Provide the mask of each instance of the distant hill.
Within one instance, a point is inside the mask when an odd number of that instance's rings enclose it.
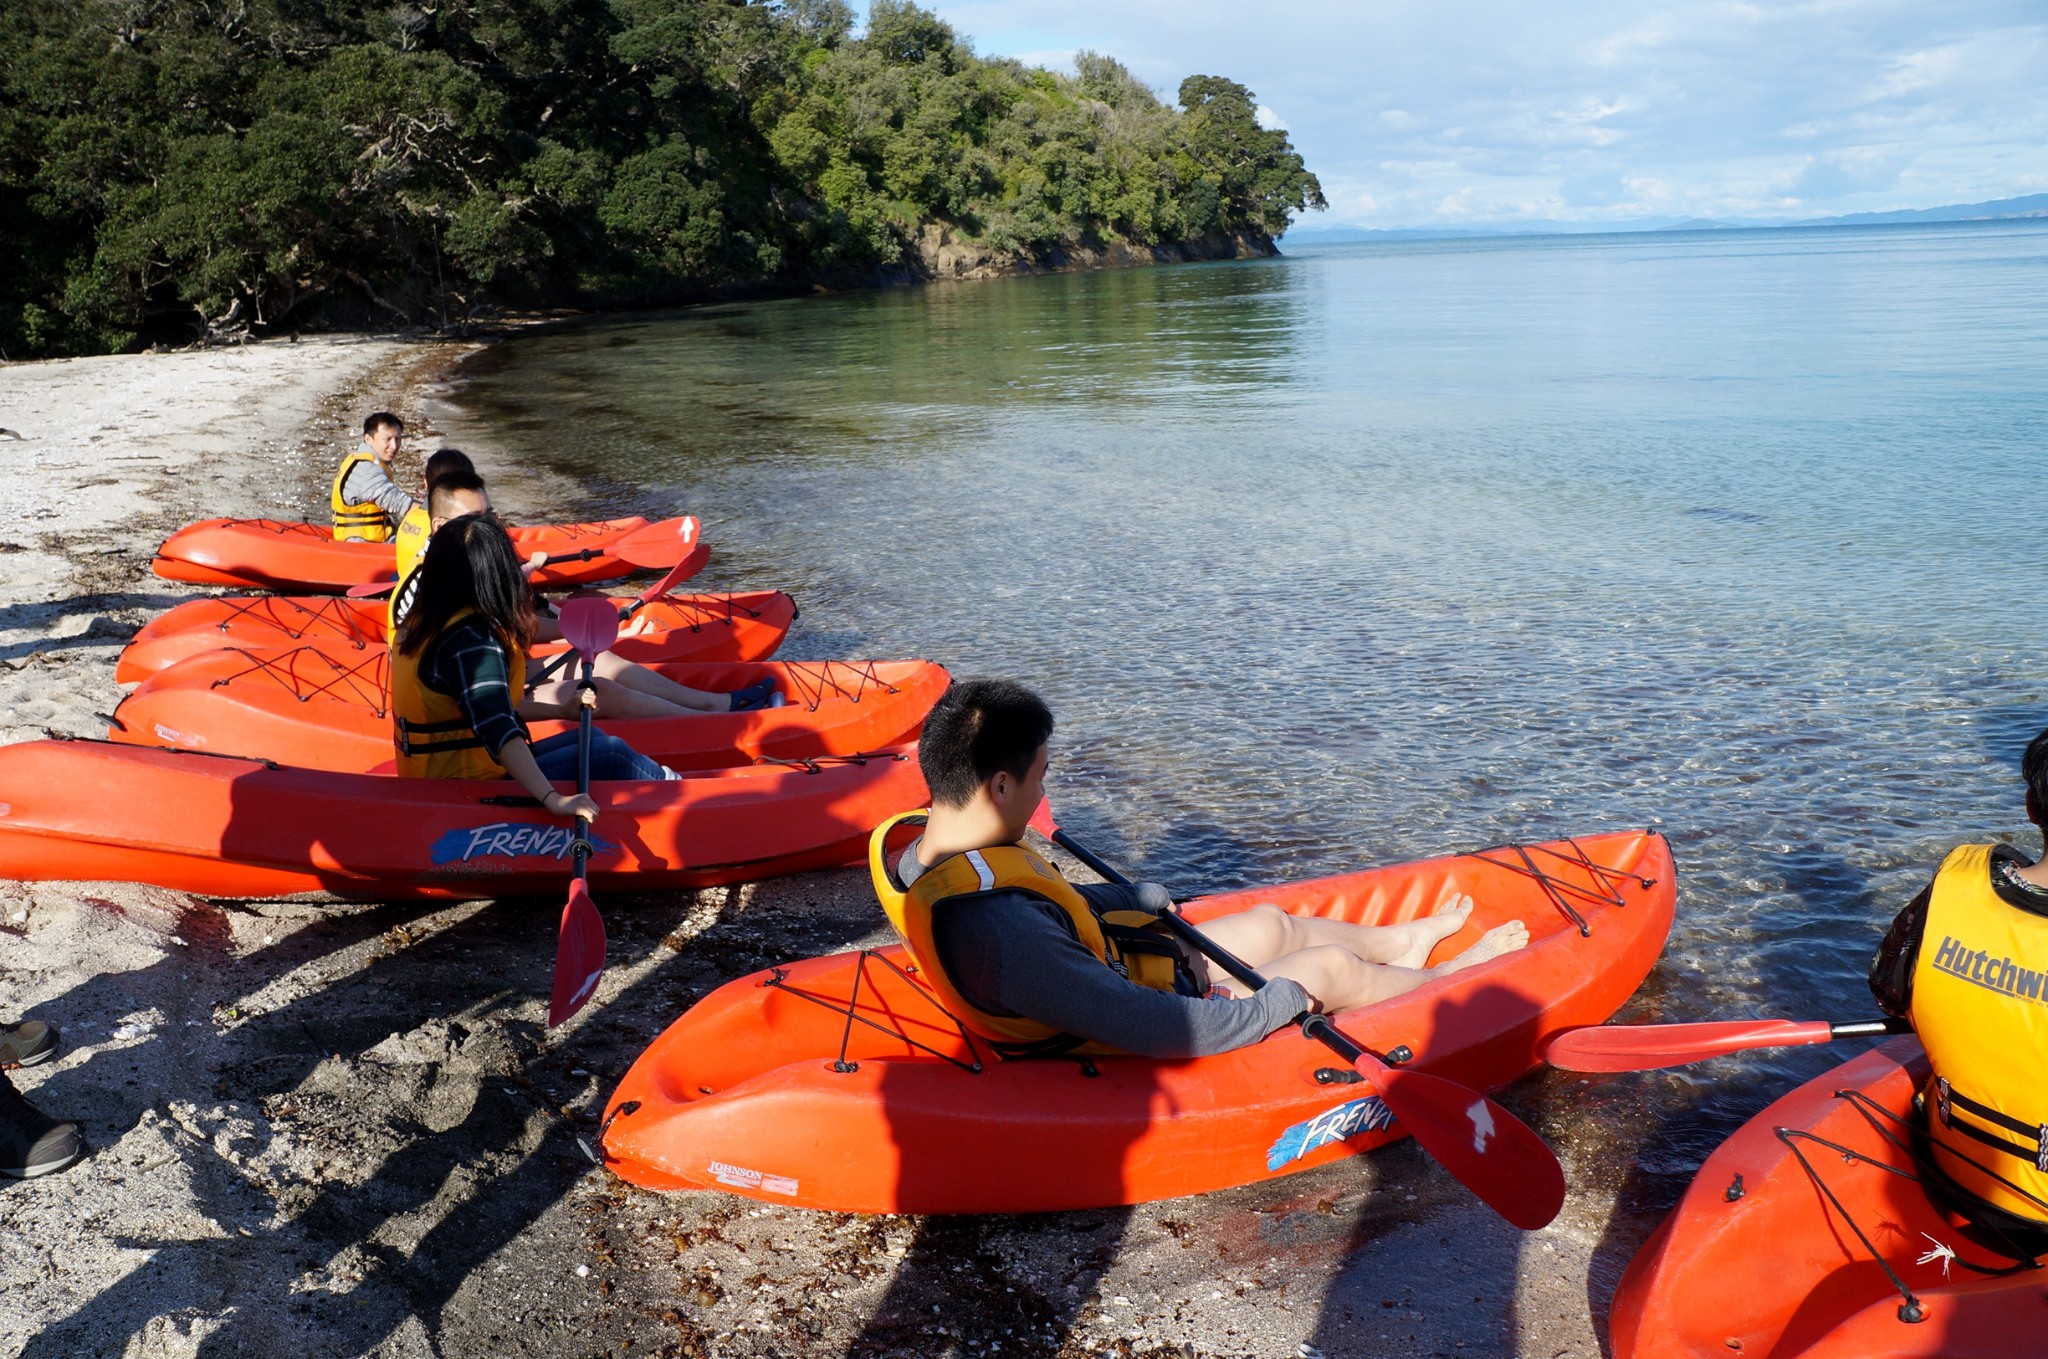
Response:
[[[2048,217],[2048,193],[1968,204],[1801,219],[1734,218],[1728,219],[1658,217],[1599,223],[1538,220],[1473,224],[1465,227],[1425,227],[1378,229],[1344,226],[1295,228],[1285,238],[1287,243],[1299,246],[1383,240],[1440,239],[1505,236],[1760,229],[2008,220]]]
[[[2048,217],[2048,193],[2044,193],[1963,205],[1952,205],[1927,209],[1855,214],[1803,220],[1791,224],[1799,226],[1890,224],[1894,223],[1999,220],[2039,217]]]

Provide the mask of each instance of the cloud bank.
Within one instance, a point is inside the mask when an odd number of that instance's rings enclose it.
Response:
[[[1217,1],[936,0],[936,10],[986,54],[1027,56],[1049,64],[1082,47],[1114,54],[1169,98],[1188,73],[1228,75],[1256,92],[1264,119],[1286,128],[1331,200],[1324,223],[1387,227],[1532,220],[1596,222],[1651,217],[1801,217],[1969,202],[2048,190],[2048,18],[2041,4],[1964,0],[1942,5],[1886,0],[1703,1],[1651,7],[1600,0],[1569,6],[1373,0],[1303,0],[1251,10]]]

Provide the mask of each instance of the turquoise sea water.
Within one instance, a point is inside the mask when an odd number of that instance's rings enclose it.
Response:
[[[1682,875],[1678,931],[1634,1013],[1670,1019],[1766,1014],[1856,1019],[1871,1011],[1861,975],[1882,928],[1954,842],[1998,835],[2037,845],[2023,818],[2016,760],[2048,712],[2033,611],[2048,577],[2039,506],[2048,423],[2048,226],[1999,225],[1667,234],[1320,247],[1270,261],[1047,277],[700,309],[605,322],[498,346],[459,385],[449,433],[485,461],[529,458],[580,477],[596,510],[694,510],[716,547],[702,588],[788,588],[805,611],[788,655],[936,656],[960,675],[1011,674],[1042,688],[1060,716],[1053,790],[1063,821],[1133,870],[1183,888],[1244,885],[1559,833],[1653,824],[1672,835]],[[1677,1174],[1765,1100],[1847,1052],[1758,1054],[1681,1074],[1540,1087],[1536,1106],[1662,1110],[1642,1163]]]

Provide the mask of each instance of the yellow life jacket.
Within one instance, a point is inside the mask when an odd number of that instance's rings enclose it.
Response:
[[[1976,845],[1954,849],[1936,875],[1929,902],[1925,931],[1912,976],[1909,1017],[1928,1054],[1933,1073],[1923,1094],[1936,1164],[1963,1189],[1992,1206],[2022,1217],[2048,1222],[2048,1022],[2048,919],[2011,906],[1998,896],[1990,877],[1992,846]]]
[[[431,522],[426,508],[416,504],[401,518],[395,534],[397,580],[387,598],[387,620],[389,635],[394,641],[400,623],[411,605],[417,582],[413,577],[430,541]]]
[[[503,779],[509,775],[469,725],[456,698],[427,687],[420,679],[419,666],[431,644],[412,656],[399,651],[394,641],[389,653],[390,699],[399,774],[412,777],[482,779]],[[515,649],[509,656],[510,695],[524,693],[525,654]],[[465,609],[450,620],[450,627],[475,613]]]
[[[371,501],[351,503],[343,499],[343,488],[352,470],[361,463],[377,461],[374,454],[365,444],[345,457],[331,486],[330,497],[334,539],[338,541],[387,542],[392,538],[392,524],[389,516],[382,507]]]
[[[941,966],[933,928],[935,912],[949,902],[1004,890],[1019,890],[1051,902],[1064,912],[1075,935],[1102,962],[1136,984],[1173,992],[1182,956],[1148,913],[1139,910],[1098,913],[1050,862],[1020,845],[994,847],[955,855],[927,869],[906,890],[887,861],[886,837],[900,824],[925,822],[925,810],[893,816],[872,831],[868,861],[877,896],[924,978],[948,1011],[968,1029],[986,1039],[1001,1057],[1019,1057],[1116,1052],[1027,1017],[986,1012],[967,1000]]]

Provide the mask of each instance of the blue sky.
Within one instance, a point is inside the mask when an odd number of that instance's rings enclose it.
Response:
[[[1596,222],[1652,217],[1801,217],[1968,202],[2048,191],[2048,0],[1812,0],[1802,3],[1427,3],[1420,0],[1273,0],[1260,4],[1187,0],[925,0],[982,52],[1063,68],[1080,47],[1112,54],[1168,98],[1188,73],[1223,74],[1251,87],[1320,177],[1332,209],[1303,225],[1418,226],[1539,219]]]

